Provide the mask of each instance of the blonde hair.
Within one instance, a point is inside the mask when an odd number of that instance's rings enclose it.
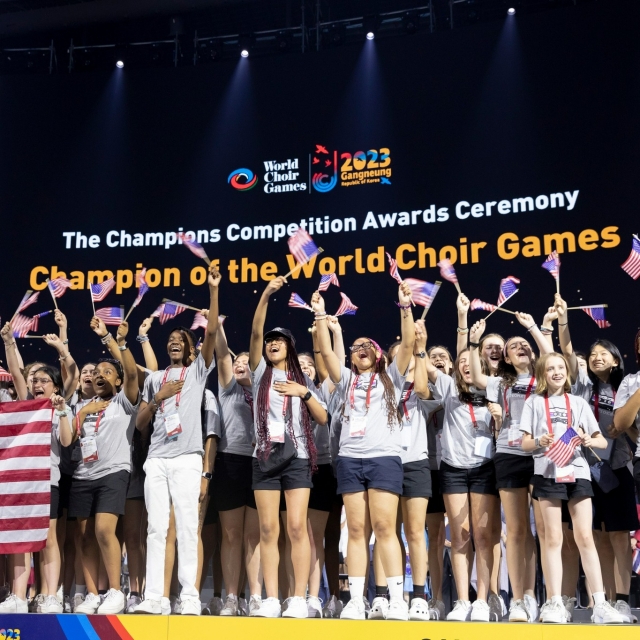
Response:
[[[542,355],[536,362],[535,367],[536,386],[535,393],[541,395],[547,394],[548,386],[546,376],[547,361],[553,357],[559,358],[564,362],[567,375],[564,385],[564,392],[568,394],[571,390],[571,384],[569,380],[569,365],[567,360],[563,354],[553,352]]]

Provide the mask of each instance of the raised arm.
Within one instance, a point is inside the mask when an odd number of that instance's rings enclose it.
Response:
[[[154,319],[154,315],[149,317],[144,319],[138,330],[139,341],[141,344],[143,355],[145,363],[145,367],[151,371],[158,371],[158,362],[154,351],[149,339],[148,334]]]
[[[526,313],[516,312],[516,318],[522,326],[526,328],[536,343],[539,349],[541,355],[553,352],[553,347],[542,333],[540,329],[531,315]]]
[[[138,400],[139,390],[137,370],[137,366],[133,355],[126,342],[129,326],[127,322],[122,322],[119,326],[117,332],[117,348],[122,357],[122,364],[124,376],[123,387],[126,396],[130,403],[135,405]]]
[[[68,324],[66,316],[57,308],[54,313],[54,319],[59,328],[59,337],[63,344],[68,345]],[[64,361],[60,361],[60,369],[63,382],[65,382],[67,378],[68,374]]]
[[[12,376],[18,400],[23,400],[27,399],[28,391],[27,385],[19,365],[17,353],[17,345],[10,322],[7,321],[0,332],[4,343],[6,361],[9,372]]]
[[[542,325],[540,326],[540,330],[547,344],[549,350],[545,353],[550,353],[555,351],[552,334],[553,334],[553,322],[558,319],[558,315],[556,307],[551,305],[548,309],[543,319]]]
[[[327,316],[327,325],[332,335],[333,343],[333,351],[343,365],[346,363],[346,352],[343,334],[341,326],[337,317],[333,316]]]
[[[427,334],[425,325],[423,320],[419,320],[415,322],[415,338],[414,357],[415,361],[414,376],[414,390],[417,396],[424,400],[432,399],[432,393],[428,385],[429,380],[426,366],[426,362],[429,356],[421,357],[417,354],[426,353]]]
[[[318,349],[321,353],[323,359],[332,382],[336,384],[340,382],[342,373],[342,364],[334,352],[331,346],[331,340],[327,323],[327,315],[325,311],[325,303],[319,291],[315,291],[311,299],[311,305],[316,315],[317,341]]]
[[[201,354],[207,368],[211,365],[213,358],[214,351],[219,322],[218,318],[219,314],[218,294],[219,284],[221,280],[221,274],[212,263],[209,267],[208,282],[210,294],[210,303],[208,321],[204,339],[201,350]]]
[[[568,361],[570,370],[569,372],[572,383],[577,379],[579,367],[577,358],[573,349],[568,323],[568,318],[567,303],[561,298],[560,294],[555,293],[554,305],[558,314],[558,318],[559,340],[561,349]]]
[[[283,276],[278,276],[269,282],[261,296],[254,314],[250,342],[250,369],[254,372],[262,357],[263,347],[264,325],[270,296],[274,293],[282,288],[286,281]]]
[[[219,324],[216,339],[215,351],[219,385],[223,388],[227,388],[232,381],[234,376],[233,371],[233,364],[232,357],[229,351],[225,332],[222,324]]]
[[[314,322],[314,324],[309,330],[312,338],[314,362],[319,383],[322,384],[329,374],[322,356],[318,347],[317,333],[317,329]]]
[[[457,346],[457,355],[467,348],[467,337],[469,332],[468,327],[468,313],[470,305],[469,299],[462,293],[460,293],[457,298],[456,304],[458,313]]]
[[[403,375],[408,369],[413,352],[415,341],[415,325],[411,309],[411,291],[407,283],[403,282],[399,287],[398,292],[401,320],[401,342],[396,355],[396,364],[399,371]]]
[[[479,344],[486,327],[486,323],[483,318],[473,325],[470,331],[469,342],[470,355],[469,360],[471,380],[473,385],[480,390],[486,389],[488,382],[488,376],[482,372],[482,364],[480,358]]]
[[[58,354],[59,361],[65,365],[68,374],[64,382],[64,391],[63,395],[66,400],[70,399],[76,390],[79,377],[79,370],[75,361],[71,355],[67,345],[63,344],[59,336],[52,334],[46,334],[42,336],[45,343],[55,348]]]

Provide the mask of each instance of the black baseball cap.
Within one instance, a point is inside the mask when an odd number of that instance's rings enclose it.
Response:
[[[295,346],[295,340],[292,333],[288,329],[280,327],[276,327],[268,332],[263,336],[265,341],[278,337],[285,337],[290,341],[293,346]]]

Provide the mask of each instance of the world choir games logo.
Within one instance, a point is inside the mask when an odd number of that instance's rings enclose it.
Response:
[[[227,182],[235,189],[239,191],[247,191],[255,187],[258,181],[258,177],[250,169],[244,168],[240,168],[231,172],[228,177]]]

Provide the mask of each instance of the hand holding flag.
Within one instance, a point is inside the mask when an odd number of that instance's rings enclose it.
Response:
[[[517,286],[520,283],[519,279],[513,276],[508,276],[500,281],[500,291],[497,303],[499,306],[503,304],[508,299],[517,293],[519,290]]]
[[[289,251],[298,263],[295,267],[284,276],[284,280],[295,271],[324,250],[316,246],[311,236],[303,228],[299,228],[288,240]]]
[[[48,288],[52,296],[54,304],[56,310],[58,309],[57,300],[60,297],[66,292],[67,288],[71,287],[71,281],[63,277],[59,277],[52,280],[46,279]]]
[[[424,319],[442,283],[437,280],[434,284],[416,279],[411,278],[407,278],[403,281],[410,287],[412,301],[419,305],[424,307],[421,319]]]
[[[143,297],[149,289],[149,285],[146,281],[146,268],[143,268],[136,276],[136,284],[138,288],[138,294],[131,307],[129,311],[125,316],[124,321],[126,321],[131,313],[135,307],[139,305]]]
[[[340,288],[339,282],[335,273],[330,274],[322,275],[320,281],[318,288],[319,291],[324,291],[328,290],[329,286],[332,284]]]
[[[557,250],[554,250],[547,258],[545,262],[542,265],[543,268],[549,271],[556,281],[557,293],[560,293],[559,284],[559,274],[560,266],[561,262]]]

